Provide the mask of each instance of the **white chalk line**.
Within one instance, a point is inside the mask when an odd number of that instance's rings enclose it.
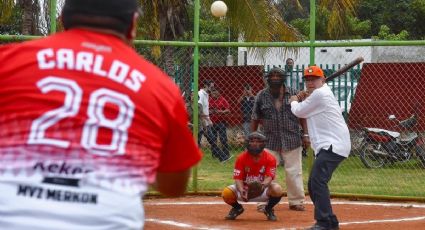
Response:
[[[332,205],[351,205],[372,206],[397,207],[410,208],[425,208],[425,204],[402,203],[398,203],[378,202],[368,202],[348,201],[332,201]],[[225,204],[224,202],[220,201],[215,201],[207,202],[203,201],[199,202],[172,202],[162,201],[156,202],[158,201],[150,201],[148,202],[144,202],[145,205],[159,206],[164,205],[220,205]],[[257,205],[257,203],[253,202],[247,203],[241,202],[241,204],[248,205]],[[288,204],[288,202],[281,202],[278,204]],[[304,202],[307,204],[312,204],[312,202]]]
[[[336,201],[331,203],[334,205],[356,205],[377,206],[394,207],[417,208],[425,208],[425,205],[419,204],[392,203],[380,202],[364,202],[342,201]],[[182,228],[186,229],[203,230],[224,230],[230,228],[224,227],[218,227],[196,226],[189,224],[179,222],[172,220],[165,220],[149,218],[144,221],[150,222]],[[425,220],[425,216],[414,217],[393,219],[372,220],[362,221],[341,222],[340,225],[345,226],[343,225],[365,224],[378,223],[399,222],[416,221]],[[145,205],[157,206],[166,205],[221,205],[225,203],[221,202],[163,202],[145,202]],[[285,228],[279,228],[274,230],[303,229],[309,227],[309,226]],[[251,202],[249,203],[245,203],[244,205],[250,204],[251,205],[257,205],[257,203]],[[279,202],[282,204],[287,204],[287,202]],[[312,202],[305,202],[308,204],[312,204]]]
[[[187,229],[206,230],[223,230],[228,228],[215,228],[198,226],[194,226],[190,224],[181,223],[171,220],[163,220],[157,219],[149,218],[144,220],[147,222],[151,222],[166,225],[170,225],[176,227],[184,228]]]

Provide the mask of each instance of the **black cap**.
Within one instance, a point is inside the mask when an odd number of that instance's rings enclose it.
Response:
[[[65,29],[68,29],[74,26],[84,25],[89,26],[113,29],[123,33],[127,32],[132,22],[133,14],[138,11],[139,8],[137,0],[66,0],[62,11],[62,15]],[[106,17],[114,19],[117,23],[107,22],[98,22],[94,20],[81,20],[75,17],[76,15],[87,16],[95,16]]]

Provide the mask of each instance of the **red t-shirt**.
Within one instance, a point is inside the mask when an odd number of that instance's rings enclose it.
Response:
[[[260,158],[258,161],[254,161],[254,157],[246,151],[239,155],[235,163],[233,179],[241,180],[246,183],[252,182],[254,181],[263,182],[265,177],[270,176],[274,180],[276,173],[276,160],[273,155],[266,151],[261,152]]]
[[[230,106],[228,102],[223,96],[220,96],[216,99],[212,97],[209,98],[209,109],[210,111],[219,110],[225,110],[230,108]],[[227,121],[226,116],[229,116],[226,114],[219,114],[212,112],[210,112],[210,118],[213,123],[224,122],[226,122]]]
[[[157,172],[176,172],[188,169],[201,160],[201,154],[187,126],[187,113],[179,89],[161,70],[142,58],[130,47],[115,36],[97,33],[81,29],[74,29],[45,38],[18,44],[0,46],[0,190],[3,198],[14,201],[6,204],[15,205],[20,202],[24,204],[36,198],[25,193],[19,196],[16,187],[24,193],[27,185],[42,189],[36,200],[47,202],[48,188],[52,183],[46,183],[46,175],[52,177],[71,178],[79,187],[80,191],[90,191],[96,195],[96,208],[84,208],[83,211],[111,212],[113,208],[121,215],[123,210],[136,216],[134,220],[139,220],[143,211],[138,212],[140,204],[140,195],[147,191],[148,185],[154,181]],[[55,207],[39,203],[37,208],[47,207],[56,212]],[[66,186],[58,186],[57,191],[71,189]],[[135,210],[130,209],[129,202],[135,205]],[[122,207],[112,207],[112,203],[122,205]],[[0,198],[0,204],[5,205],[4,200]]]

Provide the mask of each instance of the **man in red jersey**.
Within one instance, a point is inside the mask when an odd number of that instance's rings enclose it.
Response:
[[[1,229],[114,229],[142,229],[144,224],[144,212],[141,198],[151,185],[166,196],[177,196],[184,193],[192,166],[199,162],[201,155],[187,126],[187,115],[180,91],[162,71],[138,55],[130,46],[135,36],[138,7],[136,0],[67,0],[62,11],[62,20],[66,31],[43,39],[17,44],[6,45],[0,48],[0,104],[0,217]]]
[[[240,154],[236,160],[233,177],[236,183],[225,188],[222,193],[223,200],[233,207],[225,218],[229,220],[235,220],[237,216],[238,216],[244,212],[242,205],[237,201],[254,202],[268,202],[262,211],[263,211],[269,221],[276,221],[277,219],[274,213],[273,207],[279,203],[283,194],[282,186],[272,181],[274,180],[276,171],[276,160],[274,156],[268,152],[264,150],[266,142],[266,137],[262,134],[258,132],[251,132],[247,138],[246,151]],[[257,182],[261,183],[263,190],[262,194],[253,198],[248,197],[247,185],[253,182]]]
[[[211,91],[211,96],[209,99],[209,108],[210,118],[213,124],[211,131],[211,137],[212,141],[210,142],[211,150],[213,157],[217,158],[222,163],[229,161],[232,157],[229,151],[229,147],[227,135],[227,119],[230,114],[230,106],[227,100],[222,96],[217,88],[213,88]],[[217,138],[219,139],[222,147],[218,146]]]

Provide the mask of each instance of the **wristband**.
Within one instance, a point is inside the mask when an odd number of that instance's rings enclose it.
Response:
[[[309,134],[303,134],[303,137],[309,137]]]

